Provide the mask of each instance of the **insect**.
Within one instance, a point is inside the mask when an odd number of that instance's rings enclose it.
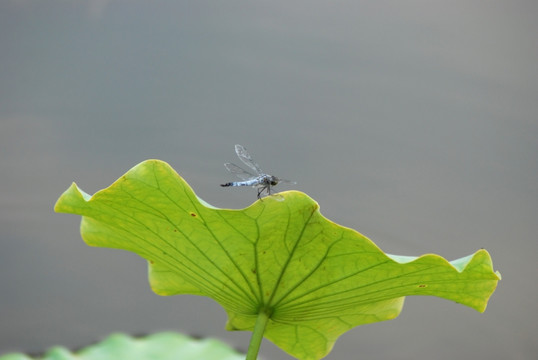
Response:
[[[256,188],[258,192],[256,197],[260,200],[264,191],[269,195],[271,195],[271,188],[281,182],[296,183],[291,181],[278,178],[271,175],[265,174],[247,151],[242,145],[235,145],[235,151],[240,160],[251,169],[253,170],[255,174],[251,173],[232,163],[225,163],[224,165],[229,172],[239,177],[243,181],[231,182],[220,185],[224,187],[235,186],[251,186]]]

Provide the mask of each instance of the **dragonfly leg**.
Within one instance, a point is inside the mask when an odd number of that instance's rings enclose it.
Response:
[[[257,198],[261,200],[263,191],[267,191],[269,193],[268,187],[270,186],[268,185],[264,185],[266,186],[259,187],[258,190]]]

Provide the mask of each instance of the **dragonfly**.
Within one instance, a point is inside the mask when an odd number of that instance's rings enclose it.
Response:
[[[254,173],[247,171],[240,167],[232,163],[225,163],[224,165],[227,170],[241,179],[243,181],[230,182],[221,185],[222,187],[239,186],[251,186],[257,189],[257,198],[260,200],[264,191],[269,195],[271,195],[271,189],[279,183],[282,182],[291,183],[295,184],[296,182],[278,178],[275,176],[264,173],[258,165],[247,151],[246,148],[238,144],[235,147],[235,151],[239,159],[249,168],[254,171]]]

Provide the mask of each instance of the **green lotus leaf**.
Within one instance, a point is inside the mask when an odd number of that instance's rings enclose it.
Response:
[[[264,336],[298,359],[319,359],[327,355],[341,334],[359,325],[392,319],[398,316],[407,295],[433,295],[454,301],[483,312],[501,274],[493,271],[491,259],[486,250],[480,250],[469,256],[450,262],[437,255],[411,257],[386,254],[371,241],[356,231],[336,224],[321,215],[318,204],[304,193],[293,190],[264,198],[241,210],[216,209],[199,199],[187,183],[166,163],[156,160],[147,160],[134,167],[108,188],[90,196],[73,184],[59,199],[54,209],[58,212],[82,215],[81,234],[87,245],[122,249],[134,252],[149,261],[149,285],[159,295],[191,294],[207,296],[218,302],[228,313],[227,330],[253,330],[260,314],[266,317]]]
[[[138,338],[134,338],[124,334],[114,334],[98,343],[79,350],[74,353],[65,348],[57,346],[50,349],[43,356],[33,357],[17,353],[8,354],[0,356],[0,360],[119,360],[123,359],[134,360],[175,360],[179,359],[186,360],[243,360],[245,355],[239,353],[220,341],[213,339],[198,340],[181,334],[169,332],[164,332]]]

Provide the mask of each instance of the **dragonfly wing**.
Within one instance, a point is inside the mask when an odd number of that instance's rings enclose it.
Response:
[[[250,173],[236,165],[232,163],[225,163],[224,165],[228,171],[243,180],[248,180],[256,177],[257,176]]]
[[[257,173],[258,175],[262,175],[263,173],[261,169],[258,164],[254,162],[254,161],[250,155],[242,145],[235,145],[235,150],[237,155],[242,162]]]

